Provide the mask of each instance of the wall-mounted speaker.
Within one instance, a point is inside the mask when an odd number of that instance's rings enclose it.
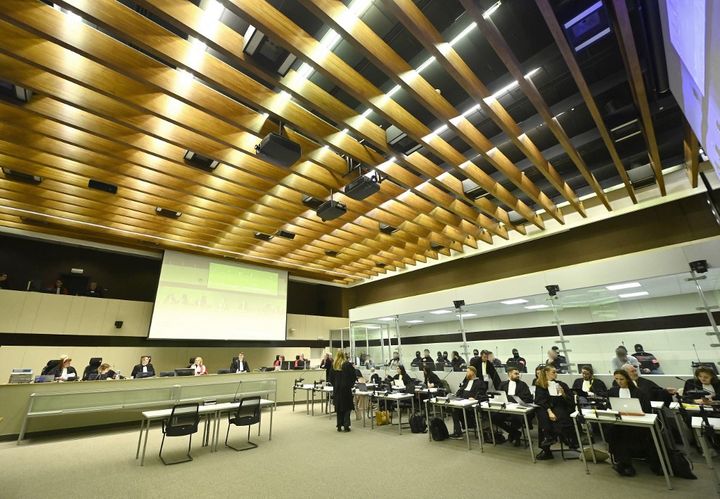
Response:
[[[119,329],[123,327],[124,321],[115,321],[114,324],[115,328]]]

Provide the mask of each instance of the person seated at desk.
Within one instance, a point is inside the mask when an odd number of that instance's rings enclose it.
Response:
[[[443,351],[442,357],[443,359],[443,361],[446,366],[450,366],[451,364],[447,351]]]
[[[431,358],[430,352],[428,349],[424,349],[420,367],[427,365],[432,366],[434,366],[434,362],[432,356]]]
[[[634,347],[635,353],[632,354],[638,361],[640,365],[640,369],[643,374],[664,374],[656,357],[651,353],[645,352],[641,344],[636,344]]]
[[[97,297],[101,298],[105,295],[104,294],[102,289],[98,287],[98,283],[93,281],[89,283],[88,289],[85,291],[84,296],[89,297]]]
[[[521,375],[519,369],[515,367],[508,368],[508,380],[502,382],[498,389],[506,393],[509,402],[526,403],[533,403],[533,397],[527,384],[521,380]],[[498,413],[491,416],[498,426],[499,426],[508,433],[508,441],[513,442],[515,446],[520,446],[522,433],[521,429],[524,423],[524,418],[519,415],[515,415]]]
[[[489,351],[488,352],[488,360],[496,369],[502,367],[502,362],[498,359],[495,356],[493,352]]]
[[[457,351],[453,351],[452,354],[452,358],[450,362],[451,365],[454,371],[458,372],[462,370],[463,366],[465,366],[465,360],[461,357]]]
[[[644,428],[632,427],[621,425],[604,425],[605,433],[609,446],[610,452],[613,456],[615,463],[612,468],[621,476],[634,476],[636,471],[632,464],[632,457],[643,457],[647,458],[651,468],[656,474],[662,474],[657,453],[648,431]],[[613,372],[614,384],[608,391],[608,397],[629,398],[638,398],[644,413],[653,413],[649,398],[633,383],[627,371],[620,369]]]
[[[151,377],[155,376],[155,371],[153,366],[150,362],[152,356],[146,355],[145,356],[141,356],[140,363],[134,366],[131,373],[131,378],[135,379],[140,378],[144,378]]]
[[[517,348],[512,348],[512,357],[507,359],[506,364],[514,365],[517,366],[521,373],[527,373],[527,364],[525,359],[519,355],[519,352]]]
[[[695,370],[694,378],[686,381],[684,387],[683,392],[684,394],[691,391],[699,391],[703,390],[709,393],[709,396],[699,399],[695,399],[693,403],[702,404],[710,402],[714,400],[720,400],[720,380],[710,367],[700,367]]]
[[[285,361],[285,357],[281,355],[276,355],[275,359],[273,362],[273,367],[279,370],[282,365],[282,361],[283,363]]]
[[[548,366],[552,366],[560,373],[566,373],[566,364],[564,364],[558,351],[552,348],[547,352],[548,357],[545,363],[547,367]]]
[[[479,357],[474,357],[471,360],[471,366],[475,367],[478,377],[487,383],[492,382],[495,389],[500,386],[500,378],[495,367],[489,359],[490,352],[487,350],[481,350]]]
[[[237,373],[246,372],[250,372],[249,364],[245,360],[244,356],[244,352],[240,352],[237,357],[232,360],[230,368],[231,371]]]
[[[72,359],[65,355],[60,357],[60,362],[47,374],[52,374],[57,381],[78,381],[79,379],[78,375],[75,368],[71,365]]]
[[[466,371],[466,375],[457,392],[456,396],[463,399],[476,400],[480,402],[487,400],[487,394],[486,396],[487,387],[486,383],[477,377],[477,372],[474,366],[469,366]],[[450,436],[450,438],[458,439],[463,438],[463,432],[475,425],[475,420],[474,411],[467,412],[468,428],[463,428],[464,423],[464,419],[463,415],[464,409],[457,408],[453,408],[452,414],[453,420],[453,432]]]
[[[446,360],[443,356],[442,352],[438,350],[435,362],[440,364],[445,363],[445,359]]]
[[[607,388],[602,380],[594,378],[594,372],[591,366],[584,366],[581,370],[581,377],[574,380],[572,388],[576,393],[580,391],[584,392],[590,397],[596,396],[605,397],[607,393]]]
[[[305,369],[306,365],[306,361],[304,357],[304,354],[299,354],[301,355],[296,355],[296,358],[293,364],[293,369],[298,369],[300,370]]]
[[[408,386],[414,386],[412,378],[408,375],[404,366],[400,365],[396,368],[396,375],[392,379],[392,383],[394,387],[401,388],[405,388]]]
[[[82,378],[83,381],[97,379],[98,373],[102,362],[102,358],[91,358],[89,364],[85,367]]]
[[[428,388],[439,388],[442,386],[441,381],[438,375],[426,364],[423,368],[424,378],[424,382]]]
[[[630,364],[624,364],[621,369],[626,371],[635,386],[648,397],[649,400],[663,402],[667,407],[672,399],[672,395],[678,391],[674,388],[662,388],[654,382],[646,378],[640,377],[638,367]],[[613,385],[615,386],[616,382],[614,380]]]
[[[97,380],[120,379],[119,374],[112,370],[110,364],[106,363],[102,363],[98,369]]]
[[[370,383],[372,383],[376,385],[376,386],[380,384],[381,383],[381,379],[379,374],[375,371],[375,368],[371,368],[370,371]]]
[[[47,293],[67,295],[68,294],[68,290],[64,287],[63,282],[62,280],[58,279],[57,279],[54,284],[54,285],[50,287],[45,290]]]
[[[194,361],[189,367],[194,369],[195,370],[195,374],[196,376],[201,375],[207,375],[208,373],[202,357],[196,357]]]
[[[410,365],[412,366],[410,367],[420,367],[422,362],[422,358],[421,353],[420,351],[415,351],[415,356],[412,360]]]
[[[2,272],[4,273],[0,273],[0,289],[9,289],[8,286],[8,277],[7,273]]]
[[[535,376],[531,383],[532,386],[536,386],[537,385],[537,381],[539,377],[540,373],[545,367],[544,365],[540,365],[535,368]]]
[[[625,346],[619,345],[615,351],[616,355],[611,361],[612,370],[615,371],[623,368],[624,364],[629,364],[639,369],[640,368],[640,364],[637,358],[628,355],[628,352]]]
[[[540,428],[541,439],[540,443],[541,453],[537,456],[538,460],[554,459],[550,448],[555,442],[558,436],[572,449],[578,449],[578,444],[572,420],[570,416],[575,409],[572,393],[565,383],[557,380],[557,369],[549,365],[541,369],[536,383],[535,402],[539,407],[536,411]]]

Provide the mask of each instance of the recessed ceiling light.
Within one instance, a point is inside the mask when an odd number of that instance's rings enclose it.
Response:
[[[625,283],[613,285],[606,286],[606,289],[610,291],[614,291],[626,289],[637,288],[642,286],[639,282],[628,282],[630,283]]]
[[[544,309],[549,307],[548,305],[542,304],[538,304],[536,305],[532,305],[526,306],[523,308],[530,310]]]
[[[392,321],[396,319],[393,317],[383,317],[385,318],[380,318],[377,320],[384,321]]]
[[[406,323],[413,324],[422,323],[425,321],[417,319],[415,320],[409,320],[405,321]]]
[[[528,300],[517,298],[519,299],[513,299],[501,301],[502,304],[509,305],[514,305],[528,303]]]
[[[617,295],[621,298],[631,298],[645,296],[649,295],[649,292],[645,291],[641,291],[639,292],[627,293]]]
[[[455,314],[459,317],[466,318],[470,317],[474,317],[478,314],[472,313],[465,313],[461,314]]]
[[[436,311],[431,311],[429,312],[430,314],[439,315],[452,313],[452,311],[450,310],[434,310]]]
[[[381,329],[381,326],[379,325],[369,325],[365,327],[367,328],[365,329],[371,329],[375,330],[377,329]]]

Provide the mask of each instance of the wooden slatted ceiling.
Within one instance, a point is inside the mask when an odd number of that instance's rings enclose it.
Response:
[[[6,0],[0,13],[0,78],[34,90],[37,94],[26,105],[0,103],[0,165],[45,178],[39,187],[0,178],[0,225],[61,235],[77,235],[104,242],[121,242],[136,247],[150,245],[225,256],[287,268],[295,274],[348,283],[491,242],[494,235],[507,239],[509,229],[525,234],[525,225],[512,223],[508,211],[514,211],[541,230],[545,224],[540,215],[337,56],[318,50],[319,42],[266,2],[251,0],[227,0],[225,6],[257,27],[413,138],[449,166],[450,172],[419,152],[395,155],[386,143],[384,130],[293,70],[283,77],[267,72],[242,52],[243,36],[219,22],[207,22],[202,10],[190,2],[170,0],[135,0],[140,5],[222,54],[223,61],[113,0],[59,0],[56,4],[75,12],[113,37],[78,22],[38,1]],[[368,58],[543,210],[546,217],[563,223],[563,212],[518,168],[366,25],[349,15],[343,3],[327,0],[302,0],[314,14],[360,48]],[[410,0],[389,1],[398,18],[503,131],[578,214],[587,215],[574,192],[481,81]],[[285,122],[288,136],[302,146],[302,158],[288,170],[256,158],[253,148],[265,134],[277,127],[267,117]],[[336,192],[348,182],[346,156],[386,175],[378,193],[360,202]],[[301,202],[305,195],[328,200],[331,189],[348,207],[347,215],[324,223]],[[549,126],[603,204],[610,209],[607,199],[560,125],[550,118]],[[515,77],[520,66],[495,26],[481,19],[478,24]],[[218,160],[220,164],[212,174],[189,167],[182,159],[186,148]],[[470,178],[504,206],[485,198],[468,198],[458,177]],[[519,84],[544,118],[550,109],[531,84],[520,75]],[[86,188],[90,178],[119,185],[118,195],[113,196]],[[593,100],[573,60],[565,58],[589,108]],[[255,232],[272,234],[281,229],[296,233],[295,239],[256,240]],[[169,220],[155,215],[156,205],[183,213],[178,220]],[[381,223],[397,228],[391,235],[379,231]],[[471,15],[483,17],[473,5],[463,0]],[[624,181],[617,154],[605,141]],[[607,134],[598,112],[592,114],[599,128]],[[144,53],[149,53],[187,73],[163,64]],[[626,181],[627,194],[635,200],[631,185]]]

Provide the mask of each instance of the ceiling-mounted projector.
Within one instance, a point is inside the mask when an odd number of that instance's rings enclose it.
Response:
[[[324,221],[333,220],[343,215],[347,212],[347,208],[342,202],[331,200],[325,202],[318,207],[316,214]]]
[[[359,177],[349,184],[344,189],[344,194],[351,198],[359,201],[371,196],[379,191],[380,186],[375,175],[371,177],[363,176]]]
[[[264,159],[284,167],[288,167],[294,164],[301,157],[301,146],[297,143],[277,133],[271,132],[255,147],[256,153]]]

